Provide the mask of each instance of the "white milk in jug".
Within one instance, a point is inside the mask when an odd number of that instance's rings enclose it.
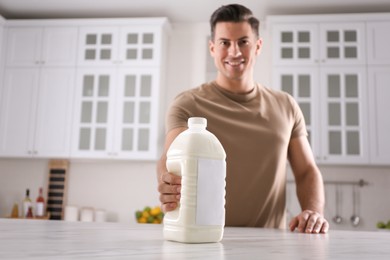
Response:
[[[177,175],[182,176],[181,197],[178,207],[173,211],[166,213],[164,217],[164,239],[187,243],[196,243],[217,242],[222,240],[225,221],[225,200],[226,154],[221,144],[214,134],[206,130],[207,122],[205,118],[197,117],[193,117],[188,120],[188,129],[181,133],[177,137],[172,143],[167,153],[167,161],[166,163],[168,171]]]

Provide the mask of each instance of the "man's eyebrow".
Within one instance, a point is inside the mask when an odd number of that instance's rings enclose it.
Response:
[[[231,41],[231,39],[220,37],[222,38],[218,38],[219,41]],[[238,39],[239,40],[244,40],[250,38],[248,36],[244,36]]]

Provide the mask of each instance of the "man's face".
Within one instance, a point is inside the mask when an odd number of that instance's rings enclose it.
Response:
[[[219,77],[223,77],[227,80],[243,80],[247,78],[252,78],[253,67],[255,63],[256,56],[260,53],[262,42],[260,38],[258,40],[249,23],[245,22],[233,23],[235,22],[220,22],[216,24],[215,31],[214,41],[210,41],[209,46],[211,55],[214,59],[215,64],[219,72]]]

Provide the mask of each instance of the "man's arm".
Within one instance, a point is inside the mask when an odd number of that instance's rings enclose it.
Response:
[[[177,136],[188,128],[175,128],[168,132],[165,139],[164,151],[160,159],[157,164],[157,172],[158,190],[160,194],[160,198],[161,205],[163,212],[172,211],[177,207],[177,203],[180,201],[181,181],[181,177],[170,173],[168,173],[166,166],[166,154],[171,144]]]
[[[299,232],[314,233],[326,233],[329,228],[329,224],[323,215],[325,201],[324,194],[324,188],[321,174],[316,164],[308,141],[306,136],[302,136],[291,139],[288,150],[288,156],[292,170],[294,175],[297,188],[297,195],[302,209],[301,213],[292,219],[289,225],[291,232],[297,228]]]

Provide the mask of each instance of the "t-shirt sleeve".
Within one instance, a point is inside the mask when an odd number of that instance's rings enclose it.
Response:
[[[180,94],[175,98],[169,106],[166,116],[165,123],[166,134],[173,129],[181,127],[187,127],[188,118],[192,117],[194,113],[194,102],[193,97],[191,93],[187,91]]]
[[[295,100],[292,96],[289,96],[290,102],[292,104],[293,114],[294,119],[293,122],[293,126],[291,134],[291,139],[297,137],[302,136],[306,136],[308,135],[305,121],[302,111],[299,106]]]

